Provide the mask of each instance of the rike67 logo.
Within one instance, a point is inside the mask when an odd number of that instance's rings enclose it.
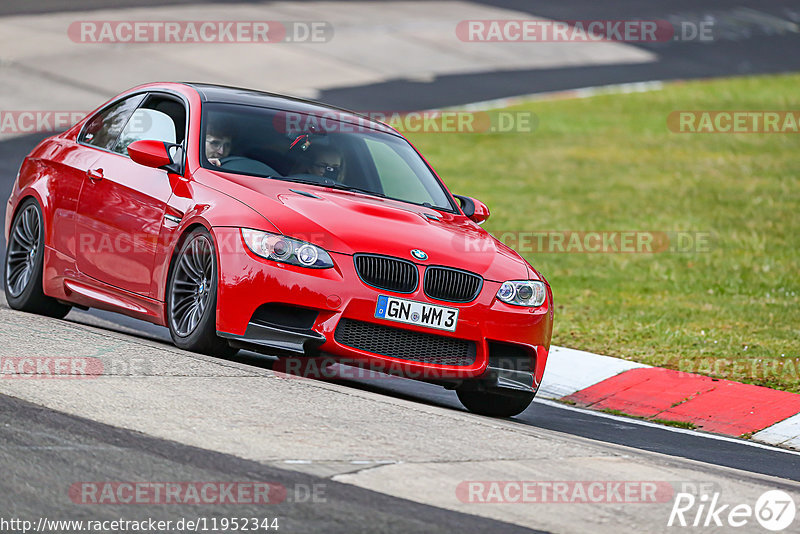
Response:
[[[668,521],[667,526],[694,527],[726,527],[738,528],[753,524],[753,519],[765,529],[775,532],[783,531],[793,523],[796,513],[796,504],[789,494],[780,490],[770,490],[762,494],[756,501],[754,506],[744,503],[721,503],[719,492],[710,493],[702,492],[699,496],[693,493],[681,492],[677,493]]]

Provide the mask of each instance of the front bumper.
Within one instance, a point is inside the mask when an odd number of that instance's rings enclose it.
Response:
[[[485,280],[478,298],[468,303],[447,303],[428,298],[420,285],[414,293],[400,295],[370,287],[362,282],[356,271],[352,256],[331,252],[335,267],[328,269],[308,269],[266,260],[251,253],[244,244],[237,228],[214,227],[214,240],[227,246],[218,248],[219,281],[217,307],[217,331],[234,345],[253,349],[292,355],[331,355],[346,362],[393,374],[432,381],[447,382],[476,379],[511,389],[536,390],[544,372],[552,330],[552,296],[548,286],[548,298],[543,306],[533,309],[508,305],[494,298],[501,282]],[[336,330],[342,319],[458,340],[474,343],[474,357],[465,365],[444,365],[371,352],[346,345],[337,340]],[[374,318],[378,295],[393,295],[412,300],[459,308],[458,324],[454,333]],[[312,322],[304,325],[279,325],[254,319],[254,314],[265,304],[295,307],[312,312]],[[510,347],[516,355],[527,354],[530,360],[518,370],[504,363],[500,353]]]

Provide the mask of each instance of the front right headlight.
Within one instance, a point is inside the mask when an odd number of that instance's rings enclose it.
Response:
[[[252,229],[242,228],[241,234],[248,248],[255,254],[266,259],[303,267],[321,269],[333,267],[333,262],[328,252],[316,245],[281,235]]]
[[[546,298],[546,288],[544,282],[529,280],[520,280],[518,281],[507,281],[502,284],[496,295],[499,300],[512,305],[531,307],[537,307],[542,305]]]

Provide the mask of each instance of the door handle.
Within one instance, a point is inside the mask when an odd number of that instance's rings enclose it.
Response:
[[[97,168],[99,169],[89,169],[86,173],[89,178],[94,181],[98,180],[102,180],[104,177],[102,168]]]

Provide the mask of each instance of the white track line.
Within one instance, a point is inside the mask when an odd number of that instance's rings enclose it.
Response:
[[[800,451],[796,451],[777,447],[749,440],[704,432],[696,430],[692,430],[669,426],[631,417],[620,416],[598,411],[576,407],[550,400],[535,398],[534,402],[544,404],[549,406],[582,413],[588,415],[600,417],[622,422],[635,424],[680,433],[721,441],[731,442],[743,445],[800,456]]]
[[[650,81],[594,86],[565,90],[535,93],[524,95],[487,100],[461,105],[446,107],[442,110],[482,111],[508,107],[536,101],[587,98],[600,95],[639,93],[661,90],[666,84],[658,80]]]

